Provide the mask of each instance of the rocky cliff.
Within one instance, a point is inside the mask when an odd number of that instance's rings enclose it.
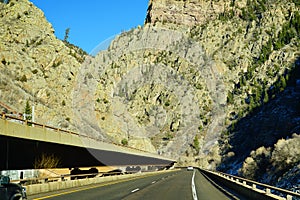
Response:
[[[156,151],[160,153],[177,159],[179,165],[196,164],[204,167],[213,168],[217,166],[222,170],[250,177],[242,171],[247,169],[247,156],[257,155],[251,152],[262,146],[270,146],[269,152],[276,152],[276,144],[281,137],[288,138],[299,131],[298,111],[293,111],[299,95],[294,89],[287,89],[288,92],[282,93],[288,85],[295,85],[299,65],[299,4],[295,1],[225,1],[157,1],[150,1],[145,26],[136,28],[117,37],[107,51],[100,52],[94,59],[89,61],[82,66],[76,89],[76,96],[83,95],[74,99],[77,110],[78,116],[84,116],[84,113],[94,113],[80,121],[88,122],[87,128],[96,135],[100,130],[118,141],[128,141],[129,145]],[[300,161],[296,159],[291,165],[271,179],[274,180],[293,168]],[[281,128],[273,129],[277,119]],[[278,115],[285,116],[279,123]],[[281,106],[274,102],[283,102]],[[255,115],[259,112],[269,113]],[[298,136],[292,140],[299,141]],[[253,172],[260,170],[258,166]],[[94,102],[90,104],[82,102]]]
[[[180,0],[176,1],[160,0],[150,0],[147,14],[146,18],[146,22],[154,25],[161,24],[167,24],[165,23],[174,24],[178,29],[178,25],[183,25],[191,27],[197,25],[197,26],[205,24],[210,21],[218,18],[220,14],[228,12],[233,6],[235,4],[235,8],[239,9],[246,6],[246,0],[238,1],[239,2],[231,1],[227,1],[211,0],[207,1],[203,0]]]
[[[38,122],[60,127],[69,129],[70,121],[73,115],[71,111],[72,99],[71,95],[75,78],[80,64],[84,60],[83,55],[78,48],[69,48],[65,43],[54,36],[54,30],[49,22],[45,18],[44,13],[27,0],[12,0],[7,3],[0,3],[0,65],[0,100],[3,104],[8,105],[15,111],[23,114],[27,99],[31,105],[35,105],[35,118]]]
[[[24,107],[24,100],[29,100],[37,105],[37,121],[64,128],[75,129],[81,133],[107,141],[111,141],[164,155],[178,160],[178,165],[196,165],[208,168],[214,168],[249,177],[248,169],[257,174],[254,178],[258,180],[267,175],[258,173],[262,166],[272,169],[273,164],[277,166],[280,152],[286,152],[282,144],[286,144],[293,150],[299,139],[299,94],[296,83],[299,78],[300,54],[299,42],[300,24],[299,2],[294,0],[206,1],[180,1],[150,0],[149,7],[144,26],[135,28],[118,36],[107,50],[99,52],[94,58],[88,56],[81,65],[82,58],[76,49],[55,38],[51,25],[45,20],[43,13],[26,0],[20,0],[1,5],[1,28],[0,39],[1,101],[21,111]],[[291,173],[295,171],[300,161],[297,157],[286,154],[283,158],[293,159],[282,171],[272,174],[271,182],[284,176],[288,181]],[[265,162],[252,161],[265,156]],[[278,140],[285,137],[286,141]]]

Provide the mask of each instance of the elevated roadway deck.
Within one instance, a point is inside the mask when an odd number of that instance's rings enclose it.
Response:
[[[0,163],[0,170],[25,169],[30,169],[34,168],[34,163],[43,155],[53,155],[60,160],[60,167],[80,167],[101,166],[105,165],[114,166],[141,166],[145,165],[150,166],[172,166],[176,161],[158,155],[119,145],[102,142],[73,132],[62,130],[47,126],[35,123],[32,124],[35,126],[28,126],[26,121],[11,117],[2,116],[0,120],[0,158],[2,159]]]

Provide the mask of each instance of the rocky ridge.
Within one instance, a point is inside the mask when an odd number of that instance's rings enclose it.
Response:
[[[83,55],[79,53],[79,49],[67,47],[65,43],[54,36],[54,30],[52,26],[45,18],[44,13],[27,0],[12,0],[7,3],[0,3],[0,61],[0,84],[1,90],[0,92],[1,102],[11,107],[16,111],[23,114],[27,99],[31,105],[35,105],[35,117],[36,121],[54,126],[58,126],[64,128],[70,128],[70,121],[73,115],[71,111],[72,99],[71,95],[74,81],[79,67],[83,59]]]
[[[127,139],[130,145],[138,145],[140,138],[144,143],[144,148],[153,149],[164,155],[178,159],[179,166],[194,163],[203,167],[213,168],[217,165],[228,172],[239,173],[247,177],[247,174],[242,172],[243,158],[247,164],[246,156],[261,145],[275,146],[279,137],[291,137],[293,133],[298,132],[297,123],[289,129],[282,129],[274,135],[270,126],[265,123],[256,128],[269,133],[267,138],[263,132],[248,135],[249,141],[254,141],[258,135],[259,143],[250,142],[244,146],[234,143],[234,133],[244,135],[234,128],[235,124],[245,117],[250,116],[255,112],[276,97],[284,90],[288,81],[295,84],[296,78],[293,74],[295,69],[299,66],[299,27],[295,24],[299,23],[299,5],[292,1],[252,1],[236,4],[232,3],[223,10],[216,11],[210,20],[177,20],[175,15],[165,14],[169,17],[152,17],[160,13],[171,13],[180,7],[187,13],[191,13],[188,6],[184,6],[181,1],[170,2],[171,8],[165,1],[151,1],[145,26],[133,30],[123,34],[115,39],[108,50],[100,53],[86,68],[94,70],[82,75],[87,78],[90,74],[97,75],[93,83],[92,93],[96,94],[94,106],[89,107],[89,112],[95,110],[94,117],[101,122],[90,127],[99,127],[112,137],[118,140]],[[286,108],[280,109],[276,112],[267,111],[272,114],[267,116],[271,120]],[[285,173],[273,175],[272,182]],[[291,112],[287,119],[296,117],[297,113]],[[252,126],[263,119],[258,117]],[[282,121],[283,126],[291,121]],[[165,10],[156,11],[159,6]],[[292,169],[286,168],[286,175]],[[293,93],[291,98],[295,98],[297,93]],[[217,2],[226,5],[223,1]],[[300,138],[295,137],[296,142]]]
[[[94,80],[92,93],[96,94],[95,105],[90,106],[89,112],[96,111],[92,118],[98,119],[100,123],[91,125],[100,128],[119,141],[123,139],[136,142],[136,138],[148,138],[148,144],[161,153],[188,161],[192,154],[195,161],[204,161],[203,165],[220,161],[219,150],[217,141],[221,133],[239,118],[244,116],[262,103],[266,96],[275,94],[267,94],[269,88],[273,88],[280,78],[293,68],[298,55],[299,40],[292,38],[285,44],[276,45],[281,39],[282,30],[294,14],[299,11],[297,6],[292,3],[270,1],[263,4],[252,1],[250,6],[245,2],[227,4],[221,1],[217,2],[227,9],[216,9],[211,21],[199,20],[177,20],[171,13],[175,10],[182,9],[186,13],[198,12],[190,9],[189,2],[150,1],[146,25],[120,35],[111,45],[107,52],[101,52],[92,63],[90,69],[99,68],[98,72],[92,71],[87,74],[101,74]],[[196,91],[198,109],[189,100],[179,101],[183,98],[180,92],[167,84],[178,86],[177,81],[172,81],[172,74],[176,74],[189,82],[192,90]],[[182,120],[191,121],[180,116],[189,116],[188,112],[197,113],[199,117],[194,118],[198,128],[191,131],[195,133],[185,134],[186,123]],[[170,18],[159,18],[157,13],[166,13]],[[196,147],[195,143],[201,143],[200,147]],[[141,67],[141,65],[150,65],[151,67]],[[179,91],[187,91],[184,87]],[[257,9],[257,13],[250,13]],[[181,105],[185,109],[178,109]],[[157,67],[162,64],[166,67]],[[174,154],[174,149],[179,149]]]
[[[219,14],[227,12],[232,5],[236,1],[226,1],[212,0],[208,1],[202,0],[180,0],[176,1],[160,0],[150,0],[149,3],[148,10],[146,18],[146,22],[153,25],[162,24],[174,24],[177,29],[178,25],[182,25],[190,27],[197,25],[197,26],[205,24],[210,21],[218,18]],[[242,0],[235,3],[238,9],[242,8],[246,6],[246,0]]]
[[[94,60],[81,68],[82,78],[78,85],[80,86],[74,98],[79,97],[77,104],[92,100],[94,96],[88,96],[84,98],[79,94],[96,94],[94,104],[89,104],[78,113],[92,113],[95,109],[95,114],[89,117],[99,120],[98,125],[103,130],[120,141],[124,138],[129,140],[129,144],[139,138],[147,139],[150,146],[161,153],[178,159],[188,149],[195,136],[206,125],[210,111],[215,109],[215,104],[225,105],[226,97],[223,89],[223,98],[216,98],[216,94],[222,97],[221,93],[216,92],[220,80],[218,76],[215,64],[204,54],[202,47],[190,40],[181,32],[149,26],[145,26],[130,33],[125,33],[114,40],[109,49],[98,54]],[[205,97],[206,101],[199,101]],[[205,135],[201,135],[202,141]]]
[[[275,149],[280,137],[300,139],[293,134],[299,132],[297,112],[288,112],[284,110],[293,110],[297,94],[286,89],[287,83],[295,84],[299,65],[299,24],[300,20],[299,5],[295,0],[275,1],[271,0],[233,1],[174,1],[154,0],[150,1],[145,25],[119,35],[111,44],[108,50],[102,51],[94,58],[88,57],[80,67],[78,54],[54,37],[52,27],[44,18],[42,12],[25,0],[20,0],[1,5],[1,42],[0,62],[1,76],[1,100],[19,110],[24,109],[24,98],[37,102],[37,121],[65,128],[76,129],[82,134],[93,136],[105,141],[113,141],[164,155],[178,160],[178,165],[197,165],[208,168],[218,167],[222,170],[247,176],[243,171],[248,166],[256,166],[260,163],[247,162],[262,153],[260,146],[269,145],[265,148]],[[290,127],[277,130],[267,124],[282,113],[289,120],[281,120],[281,127]],[[274,180],[283,175],[289,180],[291,171],[297,171],[297,160],[294,164],[272,178]],[[282,101],[292,102],[290,107],[280,105],[275,102]],[[23,40],[18,38],[28,31]],[[288,98],[280,97],[287,94],[293,94]],[[254,144],[255,138],[259,138],[260,143]],[[243,133],[244,128],[252,132]],[[34,15],[42,19],[35,18],[31,13],[39,13]],[[235,141],[243,141],[244,146]],[[265,123],[257,124],[265,119]],[[255,172],[258,168],[250,168]],[[248,138],[247,143],[242,138]]]

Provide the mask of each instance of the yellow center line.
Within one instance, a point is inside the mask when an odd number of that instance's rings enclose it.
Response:
[[[115,184],[124,182],[133,180],[146,177],[152,175],[148,175],[144,176],[138,177],[133,178],[125,179],[117,181],[106,183],[101,184],[97,184],[97,186],[93,186],[80,189],[73,190],[69,191],[56,194],[50,195],[43,197],[32,199],[35,200],[41,200],[50,198],[60,196],[69,194],[82,191],[92,189],[106,186]]]

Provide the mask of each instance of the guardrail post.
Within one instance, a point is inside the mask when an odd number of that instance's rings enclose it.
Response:
[[[262,199],[268,195],[268,196],[273,198],[274,196],[274,199],[281,199],[281,197],[273,191],[279,192],[280,193],[286,196],[286,197],[282,199],[292,200],[294,198],[300,197],[299,193],[280,188],[278,188],[274,186],[261,183],[246,179],[241,177],[229,175],[224,173],[225,174],[220,173],[222,174],[219,174],[220,182],[224,181],[227,185],[241,184],[243,185],[238,188],[243,188],[241,189],[247,191],[247,194],[243,192],[239,191],[239,189],[236,190],[237,193],[241,192],[241,195],[251,195],[251,193],[256,194],[259,196],[263,197]],[[248,191],[251,187],[252,191]]]

